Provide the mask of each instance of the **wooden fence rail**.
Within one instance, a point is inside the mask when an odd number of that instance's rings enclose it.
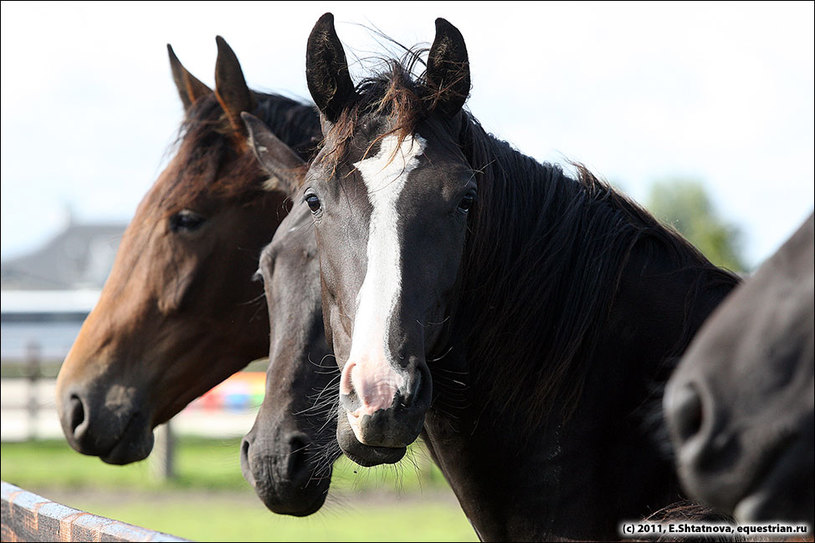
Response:
[[[109,541],[118,542],[151,541],[179,542],[188,541],[165,533],[150,530],[122,522],[80,511],[52,501],[2,481],[2,508],[0,512],[0,519],[2,526],[1,540],[10,542],[21,541]]]

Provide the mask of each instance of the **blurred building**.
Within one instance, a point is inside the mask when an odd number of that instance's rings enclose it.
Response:
[[[70,219],[63,230],[37,249],[25,255],[0,262],[0,302],[2,329],[2,350],[0,357],[4,361],[24,359],[28,348],[33,344],[38,347],[44,358],[61,361],[72,344],[82,323],[95,304],[106,279],[110,272],[126,223],[80,223]]]
[[[0,263],[0,287],[3,291],[12,290],[56,290],[101,289],[111,269],[120,240],[126,227],[126,223],[78,223],[71,220],[64,229],[41,247],[28,254]]]

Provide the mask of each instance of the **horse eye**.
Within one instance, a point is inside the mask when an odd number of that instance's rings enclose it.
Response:
[[[305,196],[305,200],[312,212],[315,213],[321,208],[321,203],[318,197],[314,194],[309,194]]]
[[[458,204],[458,210],[464,213],[468,212],[474,203],[475,199],[475,195],[471,193],[466,194]]]
[[[170,227],[173,232],[177,232],[180,230],[189,231],[193,231],[199,228],[206,220],[204,216],[190,210],[185,209],[170,216]]]

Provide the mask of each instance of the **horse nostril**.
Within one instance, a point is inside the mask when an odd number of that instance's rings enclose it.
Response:
[[[355,392],[353,383],[352,378],[352,373],[355,367],[355,363],[349,362],[342,368],[341,372],[340,387],[340,391],[341,395],[350,395]]]
[[[684,442],[689,440],[693,437],[698,434],[702,427],[703,421],[703,409],[701,397],[693,385],[684,385],[674,392],[672,411],[672,415],[675,421],[675,425],[679,438]]]
[[[340,403],[345,410],[349,413],[355,413],[362,408],[363,404],[362,400],[355,387],[352,378],[352,373],[356,364],[352,362],[345,365],[341,372],[340,387]]]
[[[400,407],[405,408],[419,407],[425,405],[429,405],[431,394],[432,396],[432,380],[429,370],[426,365],[422,364],[417,367],[414,373],[412,382],[404,389],[404,393],[400,392],[398,395],[398,403]]]
[[[241,440],[240,455],[240,460],[241,470],[244,477],[250,485],[255,486],[255,482],[254,475],[251,468],[249,457],[250,441],[245,437]]]
[[[307,470],[307,453],[308,441],[305,436],[301,434],[297,434],[289,439],[289,455],[287,465],[289,480],[294,480]]]
[[[422,371],[416,371],[415,380],[412,388],[407,390],[406,394],[403,397],[400,393],[400,404],[404,407],[410,407],[420,395],[423,384],[423,378]]]
[[[83,403],[77,395],[73,394],[70,398],[68,404],[68,411],[69,415],[68,417],[70,424],[71,433],[76,437],[79,432],[78,428],[85,422],[85,411]]]

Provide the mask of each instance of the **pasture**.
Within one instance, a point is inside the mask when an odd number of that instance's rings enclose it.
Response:
[[[239,439],[210,439],[183,437],[178,442],[177,468],[179,477],[164,484],[151,476],[149,461],[111,467],[95,458],[79,455],[61,440],[1,444],[2,479],[53,500],[99,515],[185,538],[200,541],[362,541],[409,539],[413,541],[477,541],[476,536],[438,470],[418,446],[399,467],[359,469],[345,459],[337,461],[332,482],[332,489],[325,507],[317,514],[302,519],[275,514],[267,510],[241,475],[235,452],[239,449]]]

